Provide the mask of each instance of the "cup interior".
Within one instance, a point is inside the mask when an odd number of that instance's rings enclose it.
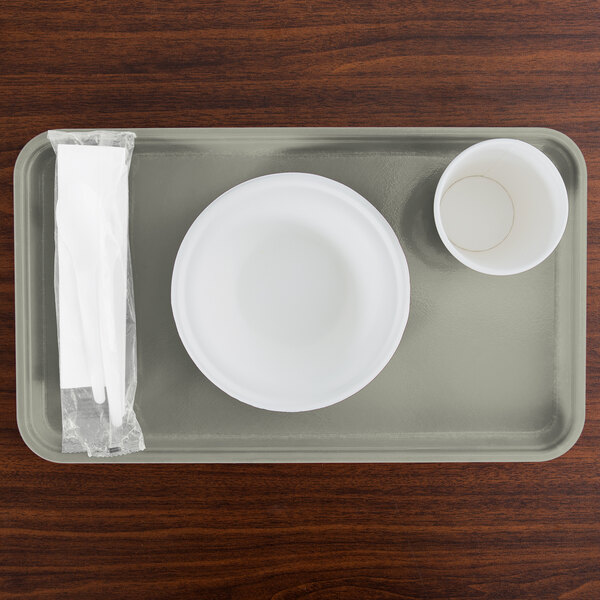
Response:
[[[453,255],[469,267],[488,274],[505,275],[523,272],[539,264],[555,249],[565,229],[568,213],[568,198],[566,188],[558,170],[546,155],[536,148],[522,141],[509,139],[496,139],[475,144],[456,157],[443,174],[436,190],[434,205],[436,225],[443,241]]]

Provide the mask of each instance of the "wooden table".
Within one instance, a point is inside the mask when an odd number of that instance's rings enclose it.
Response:
[[[550,598],[563,600],[600,598],[600,331],[598,292],[600,275],[600,1],[490,2],[273,0],[261,2],[106,1],[4,1],[0,6],[0,347],[0,599],[156,599],[160,598],[313,600]],[[543,464],[343,465],[235,465],[61,466],[42,461],[23,445],[16,426],[14,353],[12,171],[19,149],[34,135],[49,128],[213,126],[549,126],[569,134],[584,152],[589,172],[588,420],[579,443],[562,458]]]

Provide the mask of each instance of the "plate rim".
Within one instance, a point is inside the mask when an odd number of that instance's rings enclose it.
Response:
[[[410,275],[407,261],[398,237],[385,217],[363,196],[348,186],[331,178],[311,173],[293,171],[267,174],[246,180],[226,190],[211,202],[193,221],[182,239],[174,264],[171,281],[171,307],[178,335],[189,357],[206,378],[231,397],[253,407],[270,411],[288,413],[312,411],[334,405],[348,398],[368,385],[386,366],[398,348],[406,327],[410,311]],[[188,258],[190,245],[197,240],[195,234],[221,205],[238,194],[243,188],[258,186],[272,179],[288,179],[295,183],[299,180],[312,181],[333,191],[336,197],[353,205],[371,226],[375,233],[384,244],[393,266],[399,300],[390,325],[390,334],[378,352],[378,359],[374,366],[357,379],[353,378],[353,384],[343,386],[342,390],[326,399],[308,401],[297,407],[276,407],[276,401],[237,383],[227,376],[202,352],[202,356],[198,356],[197,347],[192,350],[190,337],[186,330],[185,315],[179,296],[184,284],[185,262]]]

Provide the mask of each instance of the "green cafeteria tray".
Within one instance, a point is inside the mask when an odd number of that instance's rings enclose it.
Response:
[[[58,462],[345,462],[532,461],[552,459],[567,451],[581,435],[585,413],[586,185],[586,166],[581,152],[571,140],[555,130],[531,128],[316,128],[190,129],[139,129],[130,174],[130,233],[137,318],[138,382],[135,409],[146,438],[146,452],[108,459],[91,459],[83,454],[61,454],[61,419],[53,277],[54,241],[54,154],[44,133],[29,141],[19,156],[14,171],[16,312],[17,419],[25,443],[41,457]],[[338,180],[362,194],[387,218],[400,240],[408,261],[411,279],[411,311],[405,334],[392,360],[376,379],[357,394],[334,406],[306,413],[271,413],[240,403],[219,390],[197,370],[180,342],[171,312],[170,286],[173,263],[182,238],[198,214],[225,190],[245,180],[265,174],[286,171],[311,172]],[[469,145],[493,137],[518,138],[537,146],[551,158],[563,176],[569,195],[569,218],[564,238],[549,259],[527,273],[506,277],[487,276],[467,269],[447,252],[436,233],[431,206],[438,178],[451,160]]]

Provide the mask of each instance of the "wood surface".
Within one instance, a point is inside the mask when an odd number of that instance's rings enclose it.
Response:
[[[201,600],[546,599],[600,599],[600,330],[598,289],[600,284],[600,5],[598,1],[443,2],[280,0],[257,2],[234,0],[220,2],[71,0],[0,3],[0,478],[0,599],[135,599],[194,598]],[[38,458],[22,442],[16,426],[15,403],[12,174],[18,151],[34,135],[49,128],[215,126],[548,126],[564,131],[583,149],[589,172],[589,250],[587,418],[581,441],[563,457],[541,464],[343,465],[55,465]]]

